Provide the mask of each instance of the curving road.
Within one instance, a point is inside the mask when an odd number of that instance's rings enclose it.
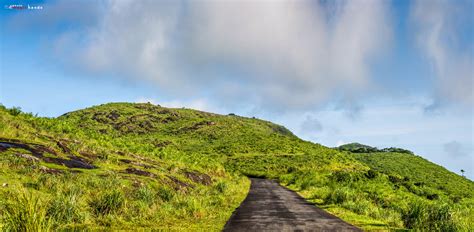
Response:
[[[308,202],[293,191],[279,185],[276,181],[264,179],[251,178],[251,185],[250,190],[246,198],[233,214],[225,226],[223,231],[363,231],[358,228],[343,221],[335,216],[330,214]]]

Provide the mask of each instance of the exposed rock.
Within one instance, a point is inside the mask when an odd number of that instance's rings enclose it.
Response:
[[[197,172],[189,171],[191,172],[187,171],[183,174],[189,179],[196,183],[199,183],[204,185],[208,185],[212,184],[212,181],[210,176],[209,175]]]
[[[15,155],[22,158],[29,160],[27,161],[35,162],[39,162],[40,160],[40,159],[34,156],[26,154],[18,153],[15,154]]]
[[[79,153],[81,156],[86,157],[90,160],[96,160],[98,158],[97,155],[89,152],[84,151],[80,151]]]
[[[157,140],[153,142],[153,144],[154,146],[159,148],[161,147],[165,147],[173,143],[170,141],[161,141]]]
[[[21,141],[17,140],[13,140],[1,139],[6,140],[5,142],[0,140],[0,147],[3,147],[7,149],[12,148],[19,148],[27,150],[31,152],[33,157],[38,158],[38,159],[48,163],[53,163],[66,166],[66,167],[71,168],[92,169],[97,168],[86,160],[80,157],[69,154],[69,159],[57,157],[44,156],[45,153],[48,153],[52,155],[58,156],[58,153],[53,149],[40,144],[25,143]]]
[[[206,126],[211,126],[216,125],[216,123],[212,121],[200,121],[202,122],[198,122],[193,125],[189,127],[184,127],[179,130],[182,132],[197,130]]]
[[[40,166],[39,169],[42,172],[50,174],[60,174],[64,172],[61,170],[49,168],[44,166]]]
[[[120,114],[115,110],[111,111],[107,116],[107,118],[108,118],[113,121],[116,121],[120,116]]]
[[[143,163],[136,161],[125,159],[119,159],[120,162],[128,164],[132,164],[138,166],[143,167],[147,169],[155,168],[155,166]]]
[[[168,175],[167,176],[171,181],[171,183],[170,183],[176,191],[180,190],[185,191],[187,191],[188,188],[194,188],[194,186],[185,182],[182,181],[172,176]]]
[[[119,159],[120,162],[128,164],[132,163],[132,161],[127,159]]]
[[[152,173],[138,169],[132,167],[128,167],[130,168],[125,169],[125,172],[129,174],[133,174],[143,176],[153,177],[152,178],[156,177],[156,175]]]
[[[62,149],[64,153],[70,154],[71,152],[71,151],[66,144],[66,141],[62,140],[63,141],[59,141],[56,143],[58,147]]]

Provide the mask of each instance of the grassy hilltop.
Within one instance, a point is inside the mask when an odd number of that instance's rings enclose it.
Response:
[[[21,230],[92,229],[121,228],[128,229],[147,228],[198,229],[220,230],[232,212],[245,197],[250,183],[243,175],[274,178],[316,204],[352,223],[367,229],[411,228],[425,230],[466,231],[473,227],[474,183],[410,153],[399,150],[361,150],[357,153],[348,149],[333,149],[299,139],[284,127],[263,120],[232,115],[220,115],[188,109],[172,109],[150,104],[111,103],[68,113],[57,118],[37,117],[14,108],[0,107],[0,206],[0,229],[15,231]]]

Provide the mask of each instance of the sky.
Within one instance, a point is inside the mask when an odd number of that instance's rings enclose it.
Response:
[[[243,1],[151,1],[108,1],[21,1],[0,0],[0,103],[8,107],[19,106],[24,111],[47,117],[55,117],[70,111],[110,102],[150,102],[170,107],[185,107],[226,114],[231,113],[268,120],[284,125],[301,138],[332,147],[351,142],[358,142],[381,148],[394,146],[407,149],[458,174],[464,169],[468,178],[474,179],[474,36],[474,2],[466,0],[396,0]],[[8,9],[12,5],[38,6],[43,9]]]

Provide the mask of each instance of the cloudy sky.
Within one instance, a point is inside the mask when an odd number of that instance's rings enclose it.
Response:
[[[474,99],[473,92],[474,70],[474,2],[468,0],[442,1],[372,0],[330,1],[326,0],[312,1],[145,1],[17,1],[3,0],[0,12],[0,103],[8,107],[19,106],[25,111],[37,113],[41,116],[55,117],[72,110],[109,102],[150,102],[171,107],[187,107],[226,114],[230,112],[245,116],[254,116],[282,124],[304,139],[331,146],[352,142],[359,142],[379,147],[395,146],[409,149],[429,160],[442,165],[457,173],[463,168],[470,179],[474,179]],[[42,10],[8,10],[10,4],[42,6]]]

